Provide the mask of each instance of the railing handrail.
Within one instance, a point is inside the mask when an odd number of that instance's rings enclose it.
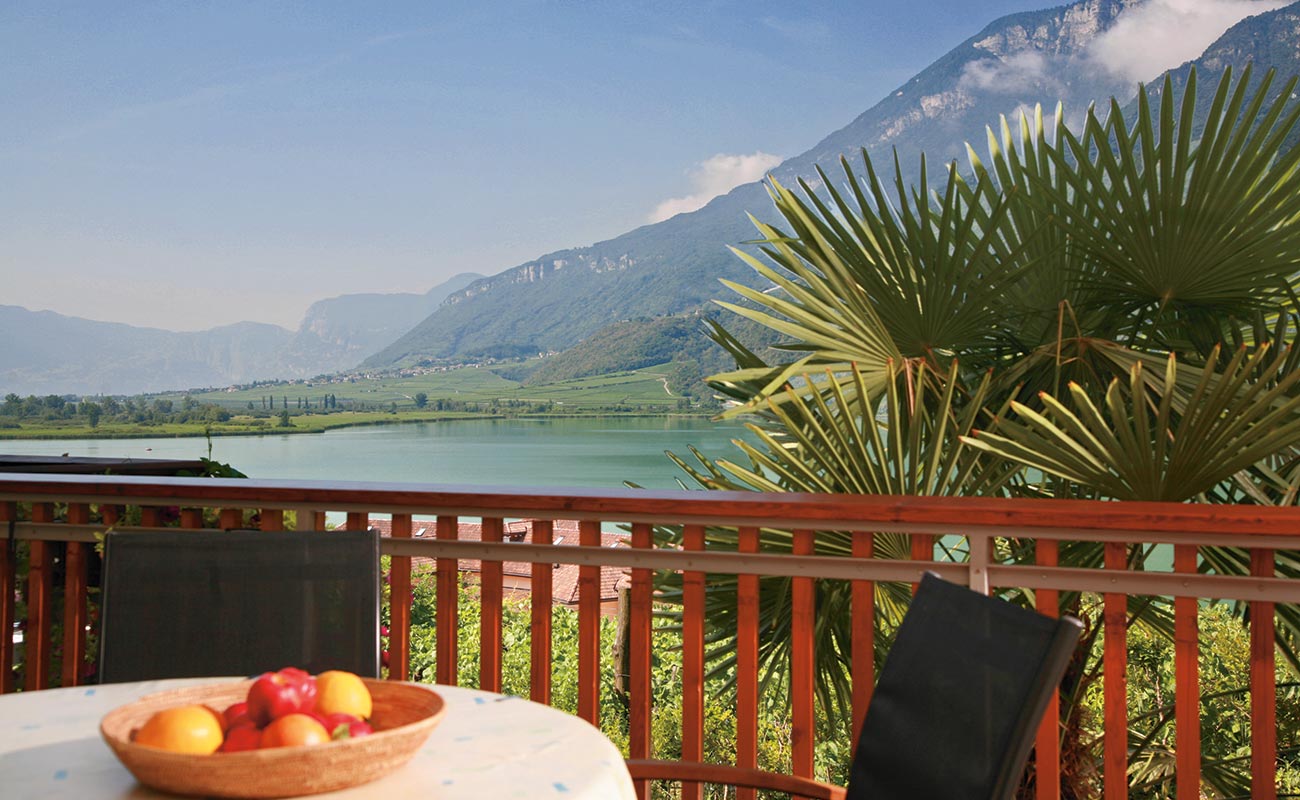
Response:
[[[1059,529],[1072,535],[1088,531],[1136,534],[1143,540],[1190,543],[1184,535],[1282,536],[1300,543],[1300,507],[1020,498],[953,497],[582,488],[524,487],[506,489],[414,483],[64,475],[0,473],[0,501],[27,501],[219,506],[224,503],[265,508],[326,508],[339,511],[381,510],[394,513],[662,522],[669,519],[682,524],[748,524],[827,529],[944,533],[989,528],[1046,534]]]

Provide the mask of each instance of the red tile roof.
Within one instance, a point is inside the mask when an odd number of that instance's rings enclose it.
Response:
[[[553,568],[552,588],[553,602],[568,605],[576,605],[578,598],[579,567],[574,564],[558,564]],[[602,603],[617,600],[619,583],[627,574],[626,568],[605,566],[601,567],[600,596]],[[558,545],[578,545],[579,531],[577,520],[555,520],[552,525],[552,543]],[[505,522],[503,539],[528,543],[533,542],[533,524],[536,520],[526,519]],[[458,521],[458,539],[466,541],[482,541],[482,526],[480,522]],[[531,562],[504,561],[502,565],[504,575],[527,579],[531,577]],[[412,538],[435,538],[435,524],[432,520],[412,520]],[[630,537],[625,533],[601,531],[601,547],[626,547]],[[391,519],[372,517],[369,521],[370,527],[379,531],[382,537],[391,537]],[[481,562],[476,559],[462,559],[457,562],[460,572],[478,574],[481,570]],[[431,568],[436,559],[417,557],[412,559],[413,567]]]

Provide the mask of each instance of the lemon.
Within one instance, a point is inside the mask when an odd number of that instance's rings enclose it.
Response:
[[[164,709],[150,717],[134,736],[134,743],[175,752],[191,754],[211,754],[221,747],[223,740],[222,726],[217,716],[211,709],[201,705],[191,705]]]
[[[316,679],[317,685],[316,712],[323,714],[342,713],[353,715],[361,719],[368,719],[372,712],[372,698],[362,679],[353,673],[336,670],[319,673]]]

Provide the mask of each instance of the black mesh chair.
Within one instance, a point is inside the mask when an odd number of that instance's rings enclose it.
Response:
[[[248,675],[295,665],[312,673],[337,668],[376,678],[379,672],[379,539],[376,531],[175,531],[159,532],[110,532],[105,540],[99,680],[104,683],[175,677]]]
[[[723,781],[718,766],[635,760],[627,762],[634,778],[695,780],[785,791],[800,797],[858,800],[914,800],[919,797],[952,800],[1004,800],[1014,795],[1047,703],[1053,700],[1083,628],[1074,618],[1053,619],[927,575],[922,580],[880,674],[859,738],[847,789],[815,781],[750,770],[735,770]]]

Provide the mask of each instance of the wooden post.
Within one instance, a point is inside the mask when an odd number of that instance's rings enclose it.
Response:
[[[553,564],[549,562],[531,564],[531,590],[530,607],[531,629],[530,656],[530,698],[535,702],[549,705],[551,698],[551,663],[553,584]],[[549,545],[553,543],[553,522],[549,520],[533,520],[532,525],[532,544]]]
[[[1174,599],[1175,613],[1175,720],[1176,800],[1198,800],[1201,796],[1201,744],[1200,727],[1199,648],[1198,601],[1193,597],[1178,597]],[[1177,573],[1196,574],[1198,567],[1198,547],[1189,545],[1174,545],[1174,568]]]
[[[578,716],[599,727],[600,647],[600,566],[584,565],[579,568],[579,593],[578,610],[579,616],[578,677]],[[584,547],[599,547],[601,543],[600,522],[591,520],[580,520],[579,525],[579,544]]]
[[[404,681],[409,679],[410,625],[411,601],[411,560],[409,556],[392,556],[390,560],[390,628],[389,651],[389,679]],[[411,535],[411,514],[393,514],[390,532],[393,539],[409,539]]]
[[[1035,783],[1037,800],[1061,800],[1060,748],[1060,694],[1058,689],[1052,693],[1036,736],[1034,761],[1036,778]],[[1040,539],[1036,542],[1035,563],[1048,568],[1057,566],[1059,558],[1059,543],[1054,540]],[[1036,611],[1054,618],[1059,616],[1059,591],[1040,589],[1036,593]]]
[[[692,570],[683,572],[682,649],[682,761],[703,761],[704,689],[704,634],[705,574]],[[683,549],[688,552],[705,550],[705,531],[702,525],[686,525],[683,532]],[[681,787],[681,798],[699,800],[702,796],[702,787],[700,783],[683,781]]]
[[[1104,800],[1126,800],[1128,793],[1127,764],[1128,742],[1127,709],[1127,595],[1120,593],[1105,593],[1103,599],[1104,638],[1103,645],[1103,713],[1104,723],[1103,766]],[[1105,569],[1127,570],[1127,546],[1121,542],[1109,542],[1104,545]]]
[[[813,774],[815,717],[814,702],[815,579],[808,577],[791,578],[792,606],[791,633],[791,663],[790,688],[792,699],[792,771],[795,776],[812,778]],[[814,533],[810,530],[796,530],[794,534],[793,555],[813,555],[815,547]]]
[[[81,681],[81,670],[85,657],[88,568],[85,543],[68,541],[66,547],[61,686],[77,686]],[[88,504],[74,503],[68,505],[67,520],[70,524],[83,525],[89,523],[90,513]]]
[[[486,691],[501,692],[502,648],[503,565],[501,561],[482,560],[480,568],[480,593],[481,603],[480,626],[480,688]],[[482,518],[482,541],[486,543],[501,543],[503,539],[503,522],[501,518]]]
[[[27,626],[24,638],[24,688],[29,691],[48,688],[50,648],[52,626],[53,584],[53,568],[48,542],[33,539],[29,544],[29,562],[27,612]],[[54,521],[53,503],[32,503],[32,522],[37,523],[49,523]]]
[[[1277,740],[1274,603],[1254,600],[1250,605],[1250,626],[1251,740],[1251,800],[1277,800],[1276,774]],[[1251,574],[1258,577],[1275,578],[1274,553],[1271,549],[1257,548],[1251,550]]]
[[[17,519],[17,502],[3,500],[0,504],[0,532],[5,538],[0,544],[0,630],[3,634],[0,638],[0,694],[9,693],[15,691],[13,671],[13,632],[16,621],[16,608],[15,604],[17,547],[14,531]]]
[[[459,581],[458,559],[440,557],[436,561],[437,580],[436,593],[436,674],[437,682],[446,685],[456,685],[458,678],[458,603]],[[454,516],[438,516],[435,531],[437,540],[459,540],[459,519]]]
[[[652,591],[652,571],[647,569],[634,568],[631,572],[631,586],[629,594],[629,629],[628,633],[629,713],[630,718],[629,753],[632,758],[650,758],[652,754],[651,719],[651,707]],[[651,525],[637,522],[632,527],[631,547],[640,551],[654,548]],[[646,782],[640,781],[635,784],[639,800],[645,800],[647,793]]]

